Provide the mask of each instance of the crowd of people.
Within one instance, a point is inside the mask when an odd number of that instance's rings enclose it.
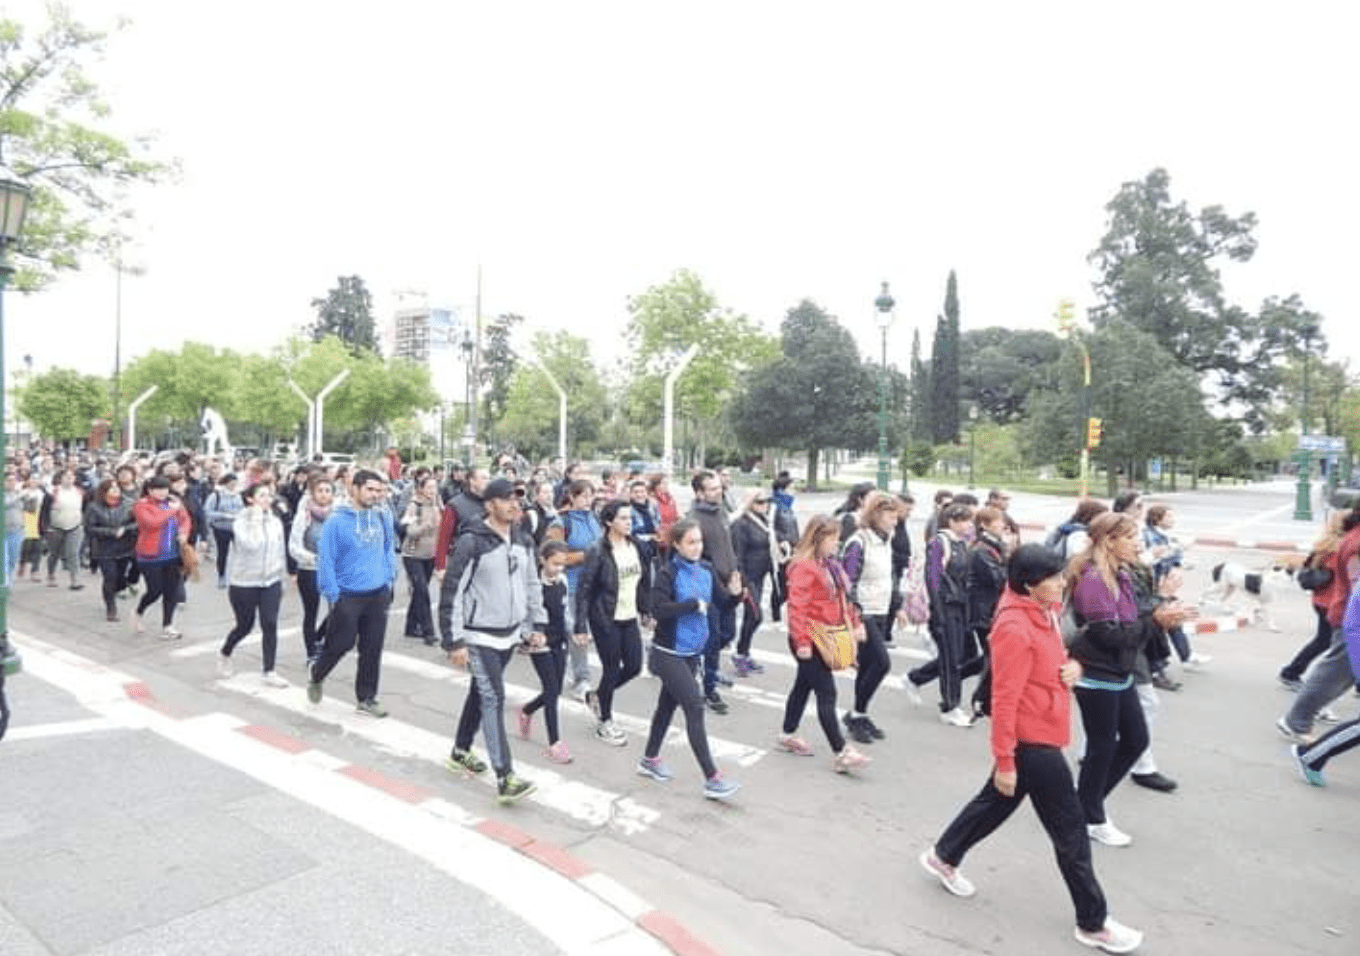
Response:
[[[502,803],[531,794],[535,784],[515,773],[507,721],[528,741],[541,714],[548,760],[565,764],[575,759],[562,736],[558,701],[567,693],[587,704],[599,742],[621,748],[629,741],[614,719],[614,695],[648,668],[659,688],[637,774],[662,783],[676,776],[659,751],[678,708],[706,798],[729,799],[739,788],[714,762],[705,721],[730,713],[724,689],[765,669],[752,643],[764,621],[780,622],[794,672],[775,746],[790,755],[813,756],[817,749],[798,732],[810,697],[836,773],[860,771],[872,762],[866,750],[887,737],[871,715],[876,694],[893,666],[889,648],[905,625],[927,623],[936,654],[905,676],[912,696],[934,681],[942,724],[967,729],[990,717],[993,765],[981,789],[919,859],[924,869],[958,897],[976,891],[959,870],[962,859],[1029,796],[1050,839],[1075,908],[1077,940],[1113,953],[1137,948],[1142,935],[1110,918],[1092,863],[1091,842],[1122,848],[1134,840],[1113,821],[1106,804],[1123,778],[1162,793],[1178,785],[1156,765],[1152,734],[1162,691],[1180,690],[1167,663],[1193,669],[1210,661],[1193,650],[1184,626],[1197,612],[1180,598],[1187,543],[1175,536],[1175,512],[1129,491],[1107,504],[1087,498],[1041,543],[1023,544],[1006,495],[937,494],[920,539],[907,530],[916,501],[857,484],[837,511],[800,522],[788,473],[740,497],[725,470],[698,470],[691,477],[692,507],[684,514],[665,474],[602,472],[597,480],[574,462],[529,469],[512,459],[490,469],[406,467],[390,455],[375,469],[302,463],[286,472],[260,459],[226,462],[187,453],[156,462],[41,452],[6,467],[6,569],[9,580],[81,590],[84,567],[98,571],[107,622],[120,621],[119,599],[136,598],[130,624],[140,634],[145,613],[160,603],[160,638],[177,641],[176,613],[194,576],[214,572],[235,616],[218,654],[218,675],[233,676],[233,652],[259,621],[263,684],[290,686],[277,672],[279,617],[287,579],[296,580],[309,701],[321,703],[327,678],[352,649],[356,713],[379,719],[389,713],[378,697],[388,612],[406,575],[404,637],[434,646],[471,675],[446,766],[459,774],[494,773]],[[1360,673],[1360,508],[1334,517],[1304,567],[1315,570],[1316,635],[1280,670],[1279,681],[1300,693],[1278,724],[1306,781],[1321,786],[1326,762],[1360,742],[1357,720],[1316,737],[1314,724]],[[508,715],[504,673],[519,653],[528,657],[541,692]],[[1075,780],[1066,754],[1073,701],[1082,729]],[[839,702],[835,672],[854,668],[851,701]],[[472,749],[479,733],[487,761]]]

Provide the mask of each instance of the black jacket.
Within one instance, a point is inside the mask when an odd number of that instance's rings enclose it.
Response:
[[[91,502],[84,511],[85,532],[89,540],[90,554],[94,560],[133,557],[137,538],[137,523],[133,513],[133,502],[124,498],[117,507],[110,507],[107,503],[100,501]]]
[[[972,629],[983,631],[989,630],[998,601],[1005,586],[1007,577],[1001,542],[990,535],[983,533],[973,544],[969,552],[967,587],[969,602],[968,626]]]
[[[618,601],[619,583],[617,565],[606,535],[592,544],[587,551],[577,583],[575,598],[575,633],[586,633],[587,622],[593,630],[598,631],[613,621]],[[636,593],[636,605],[640,615],[647,614],[651,595],[652,568],[643,543],[629,535],[629,540],[637,551],[641,572]]]
[[[730,534],[738,569],[742,572],[744,583],[751,585],[773,571],[768,525],[746,513],[731,523]]]

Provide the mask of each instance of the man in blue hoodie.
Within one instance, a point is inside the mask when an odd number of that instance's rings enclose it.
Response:
[[[323,681],[342,657],[358,642],[358,658],[355,684],[358,713],[379,718],[388,715],[377,699],[377,694],[388,607],[397,573],[395,532],[390,512],[382,503],[386,488],[383,478],[372,470],[360,470],[354,474],[350,502],[337,504],[330,518],[323,525],[317,552],[317,588],[331,606],[324,645],[311,668],[307,694],[312,704],[321,702]]]

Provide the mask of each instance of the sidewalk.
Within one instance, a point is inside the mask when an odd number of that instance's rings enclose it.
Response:
[[[6,956],[191,954],[204,956],[276,953],[341,954],[493,953],[502,954],[665,954],[657,936],[684,932],[618,885],[509,826],[453,812],[433,795],[336,758],[282,732],[219,712],[184,714],[158,700],[146,684],[29,635],[11,635],[24,654],[25,672],[7,683],[15,718],[0,749],[6,793],[0,824],[0,952]]]

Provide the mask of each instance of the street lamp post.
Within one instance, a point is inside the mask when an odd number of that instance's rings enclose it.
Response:
[[[0,462],[7,462],[4,401],[6,385],[3,340],[3,289],[14,271],[8,262],[9,249],[21,235],[31,194],[31,188],[7,169],[0,169]],[[0,580],[0,738],[8,724],[9,710],[3,691],[4,674],[18,671],[18,657],[10,652],[7,634],[7,606],[9,594],[9,560],[7,554],[3,576]],[[5,485],[0,481],[0,514],[5,510]]]
[[[1311,521],[1313,517],[1311,507],[1311,450],[1302,446],[1297,454],[1298,469],[1296,499],[1295,520]],[[1303,389],[1301,417],[1301,434],[1305,439],[1309,434],[1309,380],[1311,339],[1317,330],[1312,324],[1306,324],[1300,331],[1303,341]]]
[[[467,448],[467,466],[470,471],[474,466],[475,443],[474,402],[474,364],[475,344],[469,330],[465,329],[461,345],[464,356],[465,368],[465,412],[464,443]]]
[[[886,354],[887,350],[887,333],[893,319],[894,300],[889,292],[889,282],[882,281],[880,295],[875,299],[876,321],[881,334],[880,406],[878,418],[879,430],[877,484],[878,489],[885,491],[889,488],[890,473],[887,432],[888,420],[888,374]]]

